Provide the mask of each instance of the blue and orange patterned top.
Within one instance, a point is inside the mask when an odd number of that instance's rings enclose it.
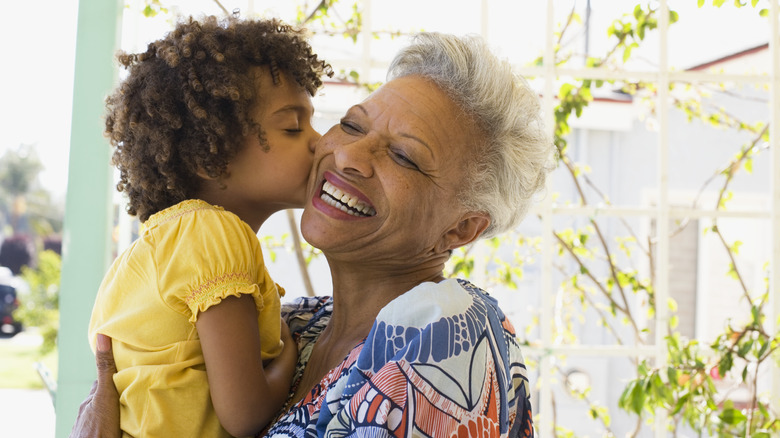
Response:
[[[265,435],[272,437],[330,437],[353,436],[392,437],[428,436],[433,437],[534,437],[526,371],[513,328],[491,296],[465,280],[448,279],[439,283],[423,283],[394,300],[381,310],[367,338],[350,352],[340,365],[329,372],[324,379],[301,400],[280,416]],[[295,382],[301,378],[315,342],[331,317],[333,303],[330,297],[303,298],[282,306],[283,317],[287,320],[299,346],[299,359]]]

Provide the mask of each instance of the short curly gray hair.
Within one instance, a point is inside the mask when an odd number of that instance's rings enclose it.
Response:
[[[501,60],[492,53],[483,39],[478,36],[459,36],[428,32],[416,34],[410,45],[401,50],[392,61],[387,74],[387,80],[413,75],[421,76],[433,82],[461,107],[462,111],[477,123],[486,138],[477,146],[479,150],[464,179],[469,182],[459,194],[460,201],[467,210],[488,213],[492,222],[483,234],[483,238],[491,237],[515,227],[526,215],[535,196],[543,189],[547,175],[553,166],[553,142],[545,129],[538,96],[521,76],[515,74],[507,61]]]

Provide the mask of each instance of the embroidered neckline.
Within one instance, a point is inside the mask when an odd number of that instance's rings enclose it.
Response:
[[[202,210],[214,210],[225,211],[222,207],[212,205],[200,199],[189,199],[181,202],[158,212],[149,217],[145,223],[143,224],[146,229],[149,229],[173,219],[192,212]]]

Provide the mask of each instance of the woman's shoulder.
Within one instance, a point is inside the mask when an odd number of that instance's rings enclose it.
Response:
[[[323,329],[329,320],[333,310],[333,304],[332,297],[328,296],[317,296],[313,297],[300,297],[281,303],[281,311],[282,319],[286,321],[290,329],[292,334],[299,334],[317,329]]]
[[[392,301],[380,311],[377,320],[387,322],[396,325],[409,325],[418,326],[440,320],[470,313],[476,312],[484,314],[488,313],[503,316],[496,300],[485,291],[466,280],[452,278],[436,283],[428,282],[418,285]]]
[[[332,296],[315,296],[313,297],[297,297],[291,300],[281,303],[281,312],[290,316],[295,316],[305,314],[313,314],[326,307],[328,307],[332,310]]]
[[[458,279],[449,279],[438,283],[424,283],[412,289],[386,306],[379,314],[367,341],[367,345],[388,345],[383,354],[393,357],[402,357],[412,362],[438,362],[460,356],[469,357],[477,352],[476,347],[490,344],[490,348],[478,350],[487,356],[491,352],[499,352],[494,362],[498,364],[507,361],[503,366],[510,367],[523,362],[520,346],[514,328],[498,305],[497,301],[483,290],[466,280]]]

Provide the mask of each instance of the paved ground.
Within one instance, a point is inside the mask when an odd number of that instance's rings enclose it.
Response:
[[[0,435],[4,438],[53,438],[55,433],[55,414],[51,399],[47,391],[43,390],[10,389],[0,389]]]
[[[0,388],[0,438],[52,438],[55,434],[55,413],[51,398],[46,390],[12,389]],[[0,338],[0,342],[15,343],[22,343],[32,345],[39,345],[41,341],[39,335],[32,333],[23,332],[11,338]]]

